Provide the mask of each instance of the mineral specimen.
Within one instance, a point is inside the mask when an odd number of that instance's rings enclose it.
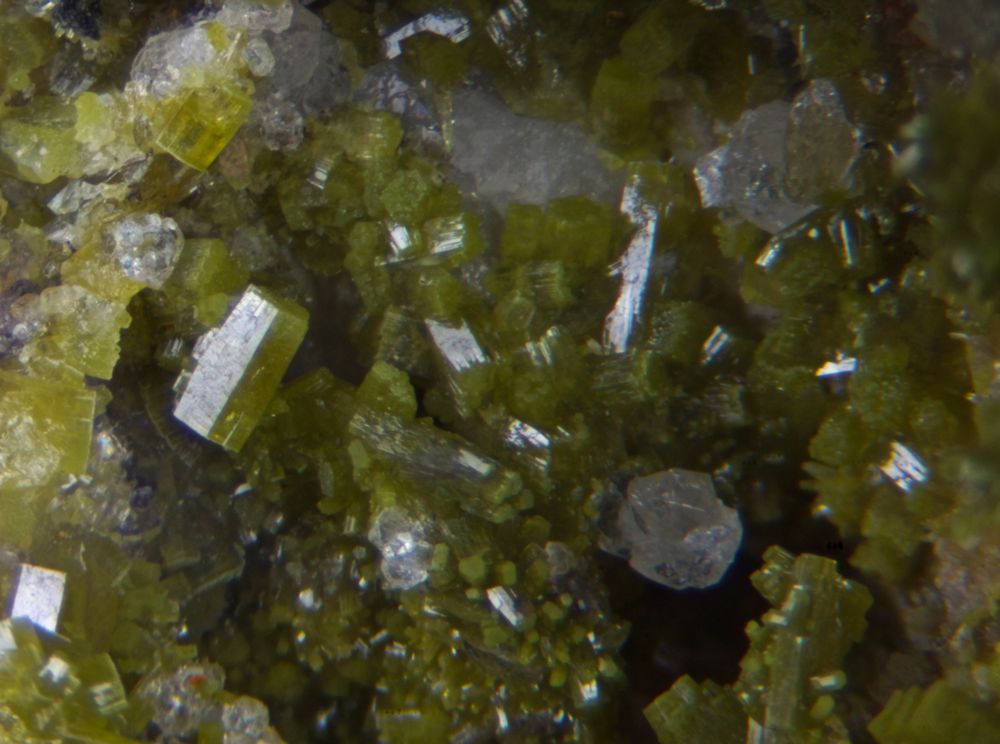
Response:
[[[460,89],[453,94],[453,112],[451,165],[470,179],[473,190],[502,212],[510,202],[542,205],[555,198],[576,195],[584,195],[603,202],[611,201],[614,193],[613,178],[602,166],[596,150],[579,128],[517,115],[504,106],[501,100],[485,92],[473,89]]]
[[[0,595],[12,600],[0,627],[0,740],[13,742],[270,744],[326,741],[447,744],[717,742],[996,741],[1000,684],[998,590],[1000,463],[1000,132],[996,12],[986,1],[511,0],[447,2],[24,0],[0,3]]]
[[[65,593],[66,575],[62,572],[28,564],[21,564],[16,586],[11,600],[10,611],[11,619],[26,619],[38,628],[54,634],[57,630]]]
[[[281,378],[305,333],[308,314],[300,307],[251,285],[220,327],[209,331],[200,338],[194,352],[196,362],[194,370],[178,379],[179,396],[174,407],[174,416],[202,436],[235,451],[240,449],[252,431],[278,386]]]
[[[674,469],[634,479],[629,483],[626,497],[618,506],[613,525],[604,533],[604,550],[627,557],[632,568],[648,578],[676,589],[711,587],[720,580],[730,565],[742,540],[743,528],[737,512],[717,499],[710,474]]]

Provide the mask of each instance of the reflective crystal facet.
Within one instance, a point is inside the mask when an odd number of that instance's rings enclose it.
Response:
[[[469,37],[472,29],[471,24],[467,18],[461,14],[454,11],[443,10],[429,13],[408,23],[386,36],[383,40],[383,46],[386,58],[392,59],[401,55],[402,51],[401,42],[421,32],[426,32],[446,38],[453,43],[460,43]]]
[[[880,466],[880,470],[898,487],[903,491],[908,493],[915,487],[928,479],[929,471],[925,463],[910,449],[898,442],[893,442],[891,446],[891,453],[889,458]]]
[[[178,382],[183,389],[174,409],[175,417],[203,436],[232,450],[239,450],[255,426],[279,384],[280,380],[305,334],[308,318],[306,310],[251,284],[221,327],[203,334],[195,349],[196,366],[190,376]]]
[[[21,564],[18,578],[11,605],[11,619],[26,619],[36,626],[51,633],[56,633],[65,592],[66,573],[28,564]]]
[[[633,569],[656,582],[678,589],[708,587],[718,582],[731,564],[742,539],[742,525],[736,510],[726,506],[716,495],[710,475],[681,469],[673,469],[634,479],[629,483],[626,496],[618,506],[615,522],[602,536],[602,548],[628,558]]]
[[[380,570],[383,578],[383,584],[386,588],[396,590],[409,590],[426,581],[434,552],[434,547],[426,538],[427,527],[399,508],[390,508],[379,513],[369,531],[369,539],[381,554]]]
[[[183,245],[183,237],[175,220],[154,214],[137,214],[125,218],[113,224],[107,236],[112,248],[112,254],[129,278],[159,290],[170,276]]]
[[[623,256],[612,266],[611,276],[621,276],[621,288],[614,307],[605,320],[604,335],[604,347],[615,353],[626,352],[634,326],[640,318],[651,266],[658,222],[658,215],[655,206],[642,197],[639,191],[639,180],[634,176],[626,185],[622,195],[621,212],[628,217],[636,229]]]
[[[786,137],[789,127],[790,105],[783,101],[774,101],[743,113],[735,126],[730,142],[699,159],[693,172],[705,207],[729,207],[760,228],[772,233],[780,232],[813,211],[816,206],[796,202],[787,195],[784,188],[786,169]]]

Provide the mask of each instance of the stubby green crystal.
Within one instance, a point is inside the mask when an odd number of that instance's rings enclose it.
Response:
[[[195,362],[194,370],[180,378],[178,396],[173,412],[175,417],[200,435],[237,452],[253,430],[278,386],[280,379],[305,335],[308,319],[306,311],[299,306],[258,287],[250,286],[221,325],[200,337],[194,352]]]

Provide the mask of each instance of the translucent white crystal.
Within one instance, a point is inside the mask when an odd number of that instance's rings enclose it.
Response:
[[[148,213],[131,215],[115,223],[107,233],[113,255],[128,277],[153,288],[161,288],[173,271],[176,261],[183,246],[183,236],[175,220]]]
[[[640,195],[638,178],[633,176],[624,187],[621,204],[621,212],[628,217],[636,229],[624,254],[611,268],[611,276],[621,276],[621,287],[614,307],[605,319],[604,332],[604,347],[614,353],[626,352],[634,327],[640,318],[651,266],[658,222],[657,208]]]
[[[742,525],[736,510],[726,506],[716,495],[710,475],[681,469],[673,469],[634,479],[629,483],[626,496],[618,505],[613,523],[602,533],[601,548],[627,558],[631,567],[647,578],[676,589],[708,587],[718,582],[731,564],[742,539]]]
[[[381,557],[380,568],[385,588],[393,590],[406,590],[411,589],[426,581],[433,556],[433,546],[427,539],[427,527],[399,508],[389,508],[380,512],[373,522],[368,534],[369,541],[379,550]]]
[[[812,80],[793,100],[789,113],[789,122],[785,146],[787,158],[787,170],[784,184],[787,194],[796,201],[807,202],[820,198],[827,191],[837,189],[847,190],[851,184],[851,172],[859,151],[860,141],[855,128],[848,120],[837,89],[831,81],[823,79]]]
[[[202,724],[219,718],[219,706],[213,697],[204,694],[201,690],[222,689],[224,677],[223,669],[215,664],[189,663],[181,666],[168,673],[164,672],[144,678],[136,688],[134,695],[150,707],[152,714],[152,721],[158,728],[162,737],[167,740],[183,740],[195,733]]]
[[[915,487],[928,479],[929,471],[926,465],[913,451],[897,441],[892,443],[890,457],[880,466],[880,470],[904,492],[909,493]]]
[[[784,184],[786,172],[786,137],[789,126],[790,105],[783,101],[774,101],[743,113],[735,126],[729,143],[703,156],[695,165],[694,176],[700,192],[703,206],[732,208],[748,221],[771,233],[780,232],[815,210],[815,206],[794,201],[785,193]]]
[[[225,4],[215,17],[216,21],[231,27],[260,32],[264,31],[281,32],[288,28],[292,21],[294,4],[292,0],[225,0]]]
[[[207,332],[197,342],[194,352],[197,364],[174,408],[174,417],[207,438],[245,374],[259,348],[266,338],[279,314],[279,308],[273,304],[252,285],[247,289],[222,326]]]
[[[66,573],[30,564],[21,564],[11,603],[10,619],[26,619],[34,625],[51,633],[56,633],[65,593]]]
[[[297,149],[304,139],[304,119],[297,106],[275,94],[258,103],[254,110],[253,116],[260,129],[261,137],[266,147],[271,150],[287,152]]]
[[[495,610],[513,627],[520,628],[524,621],[524,615],[518,610],[515,598],[509,590],[500,586],[496,586],[487,589],[486,593],[488,600]]]
[[[555,198],[582,195],[600,202],[611,202],[620,187],[600,162],[597,148],[577,126],[515,115],[497,98],[485,92],[465,88],[453,93],[453,128],[451,165],[471,181],[471,187],[501,212],[511,202],[542,205]]]
[[[229,49],[220,50],[214,45],[204,22],[187,27],[158,34],[149,38],[134,59],[131,69],[131,81],[141,95],[147,95],[161,100],[177,94],[186,84],[193,83],[203,78],[205,72],[219,66],[228,58]]]
[[[350,93],[350,76],[342,66],[339,44],[321,19],[294,1],[290,26],[279,33],[265,31],[262,36],[267,42],[275,61],[274,67],[268,75],[257,82],[257,98],[262,101],[276,95],[293,104],[304,115],[324,112],[344,102]]]
[[[259,77],[263,77],[269,74],[273,69],[275,64],[275,60],[270,48],[265,40],[260,37],[254,37],[247,42],[243,50],[243,56],[248,68],[253,75]]]
[[[446,38],[453,43],[459,43],[471,36],[471,22],[463,15],[453,10],[439,10],[424,15],[408,23],[384,37],[383,42],[384,53],[387,59],[392,59],[401,55],[402,51],[401,42],[421,32],[431,33]]]
[[[268,708],[258,699],[246,696],[240,696],[223,706],[221,719],[224,736],[223,744],[282,744],[282,739],[270,725]]]
[[[453,327],[430,319],[425,322],[428,330],[437,349],[448,365],[455,372],[461,372],[473,366],[485,363],[487,359],[480,345],[464,320],[461,326]]]

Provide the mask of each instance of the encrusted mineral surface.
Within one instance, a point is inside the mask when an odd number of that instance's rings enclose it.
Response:
[[[0,742],[92,744],[376,744],[681,744],[928,744],[1000,741],[1000,11],[992,0],[404,0],[0,0]]]

